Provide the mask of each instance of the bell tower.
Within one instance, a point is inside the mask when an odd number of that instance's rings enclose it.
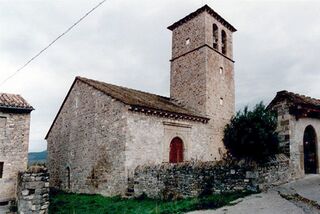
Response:
[[[220,159],[224,147],[222,141],[224,128],[234,114],[235,110],[234,62],[233,59],[233,51],[232,34],[237,31],[234,27],[207,5],[206,5],[168,27],[172,32],[172,57],[171,62],[170,95],[173,100],[174,99],[204,115],[210,118],[208,126],[208,134],[211,151],[208,151],[213,159]]]

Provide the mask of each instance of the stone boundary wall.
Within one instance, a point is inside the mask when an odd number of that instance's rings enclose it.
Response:
[[[49,198],[49,175],[47,169],[42,167],[32,167],[25,172],[19,173],[18,181],[17,196],[18,214],[48,214]]]
[[[189,162],[178,164],[171,164],[167,163],[156,165],[142,166],[138,166],[135,171],[134,178],[134,194],[136,198],[144,195],[151,198],[162,199],[176,199],[190,197],[195,197],[204,194],[250,190],[254,191],[266,189],[270,186],[288,182],[291,178],[291,174],[289,166],[289,159],[284,155],[278,155],[275,159],[261,166],[254,163],[248,163],[244,161],[230,161],[208,162]]]

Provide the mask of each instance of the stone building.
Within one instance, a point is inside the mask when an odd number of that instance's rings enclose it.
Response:
[[[170,97],[165,97],[81,77],[76,77],[46,137],[48,144],[48,166],[50,174],[50,186],[72,192],[91,193],[98,193],[106,195],[125,194],[132,181],[131,176],[138,165],[168,162],[174,163],[193,160],[207,161],[220,159],[224,153],[224,149],[222,141],[223,129],[233,115],[235,106],[234,85],[234,70],[232,34],[236,29],[212,9],[206,5],[167,28],[172,31],[172,48]]]
[[[275,111],[278,116],[278,129],[280,140],[280,145],[282,152],[286,154],[290,159],[291,167],[294,173],[293,177],[297,178],[302,177],[306,174],[315,174],[320,172],[320,147],[318,143],[318,137],[320,134],[320,100],[286,91],[279,91],[268,107],[268,108]]]
[[[20,95],[8,94],[0,93],[0,164],[0,203],[4,203],[16,199],[16,192],[18,172],[27,170],[29,134],[30,124],[30,114],[33,109]]]

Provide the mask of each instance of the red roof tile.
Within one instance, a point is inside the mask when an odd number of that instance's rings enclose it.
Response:
[[[0,108],[3,109],[17,109],[30,110],[30,111],[34,110],[32,106],[29,104],[28,104],[26,100],[19,95],[13,94],[4,93],[0,93]]]

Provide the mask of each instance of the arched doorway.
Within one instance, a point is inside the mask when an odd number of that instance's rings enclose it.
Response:
[[[170,146],[170,153],[169,162],[172,163],[176,163],[183,162],[183,150],[184,150],[183,146],[183,142],[180,138],[176,137],[171,141]]]
[[[309,126],[307,126],[304,132],[303,142],[304,154],[304,169],[306,174],[316,174],[317,172],[317,160],[317,138],[315,130],[310,124]]]

